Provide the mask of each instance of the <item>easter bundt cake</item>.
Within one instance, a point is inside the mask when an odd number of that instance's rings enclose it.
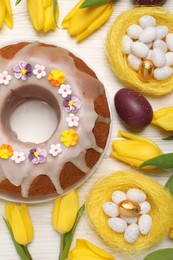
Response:
[[[100,156],[104,151],[109,133],[110,125],[110,114],[104,87],[95,74],[84,62],[65,49],[51,45],[35,42],[31,43],[25,42],[21,42],[16,44],[6,46],[0,49],[0,95],[1,99],[0,106],[0,194],[8,194],[20,196],[26,198],[33,198],[41,195],[62,194],[77,186],[85,180],[97,162]],[[18,106],[31,99],[43,101],[50,105],[56,113],[58,124],[55,131],[49,139],[42,143],[21,142],[10,126],[10,118],[13,112]]]

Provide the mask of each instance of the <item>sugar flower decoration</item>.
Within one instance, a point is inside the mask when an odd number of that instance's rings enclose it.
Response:
[[[63,98],[65,98],[72,93],[71,88],[71,86],[69,85],[62,84],[59,89],[58,92],[58,93],[62,95]]]
[[[25,157],[23,152],[14,151],[14,153],[12,157],[10,158],[17,164],[18,164],[24,161],[25,161]]]
[[[7,71],[2,71],[4,72],[0,73],[0,84],[9,85],[9,81],[10,82],[12,78],[11,75],[9,75]]]
[[[71,146],[75,146],[77,144],[78,138],[79,138],[77,133],[76,131],[72,129],[67,129],[69,130],[64,130],[61,134],[61,142],[67,147]]]
[[[47,151],[43,149],[42,149],[39,147],[35,148],[37,149],[31,149],[30,151],[30,155],[29,153],[28,157],[34,164],[44,163],[46,159],[47,155]]]
[[[52,144],[49,150],[49,154],[50,154],[55,157],[56,156],[62,152],[61,144]]]
[[[4,159],[8,159],[9,157],[13,155],[14,152],[12,148],[9,144],[4,144],[0,146],[0,158]]]
[[[81,102],[79,98],[77,96],[71,95],[69,95],[64,99],[63,104],[64,107],[67,112],[71,112],[74,113],[78,111],[76,110],[79,110],[81,106]]]
[[[79,117],[76,116],[72,113],[70,114],[69,115],[66,119],[66,123],[67,122],[69,127],[77,127],[79,124]]]
[[[146,194],[141,190],[135,188],[131,188],[125,193],[119,190],[113,192],[112,197],[112,201],[104,203],[102,207],[105,214],[110,217],[108,220],[108,224],[110,228],[114,231],[118,233],[124,233],[124,238],[126,242],[130,243],[134,243],[138,238],[139,234],[146,235],[149,233],[152,227],[152,219],[149,213],[151,209],[150,203],[146,199]]]
[[[65,73],[64,75],[63,71],[59,70],[51,70],[50,74],[48,75],[48,79],[53,86],[58,86],[58,87],[62,84],[64,83],[66,78],[65,77]]]
[[[36,64],[34,68],[33,73],[36,77],[37,79],[41,79],[41,78],[46,76],[45,67],[45,66],[37,64]]]
[[[32,75],[32,68],[31,64],[27,64],[25,61],[21,61],[13,67],[15,77],[17,78],[15,79],[19,79],[26,80],[27,78],[28,77]]]

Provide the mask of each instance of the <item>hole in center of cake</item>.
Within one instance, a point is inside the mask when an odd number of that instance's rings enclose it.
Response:
[[[12,113],[10,119],[10,125],[12,130],[15,134],[17,138],[18,139],[23,142],[27,142],[40,143],[44,142],[49,139],[54,132],[57,127],[58,123],[57,113],[55,111],[52,106],[51,106],[47,103],[41,100],[29,100],[19,105]]]

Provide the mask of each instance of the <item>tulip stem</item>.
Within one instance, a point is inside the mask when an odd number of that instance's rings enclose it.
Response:
[[[32,257],[27,247],[27,245],[25,245],[24,246],[23,245],[24,251],[27,257],[27,260],[32,260]]]
[[[60,249],[59,260],[63,260],[62,256],[64,248],[64,234],[61,234],[60,237]]]

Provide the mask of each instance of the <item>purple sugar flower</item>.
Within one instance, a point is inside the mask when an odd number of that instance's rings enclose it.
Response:
[[[63,104],[63,105],[66,111],[69,112],[75,113],[76,111],[80,109],[81,105],[81,103],[80,99],[76,96],[72,95],[69,95],[64,99]]]
[[[32,75],[32,68],[31,64],[27,64],[25,61],[21,61],[13,67],[15,77],[18,79],[26,80],[27,78],[28,77]]]
[[[28,156],[29,160],[30,160],[35,164],[37,164],[45,162],[47,155],[47,151],[43,149],[42,149],[39,147],[35,148],[37,149],[32,149],[30,150],[30,154]]]

